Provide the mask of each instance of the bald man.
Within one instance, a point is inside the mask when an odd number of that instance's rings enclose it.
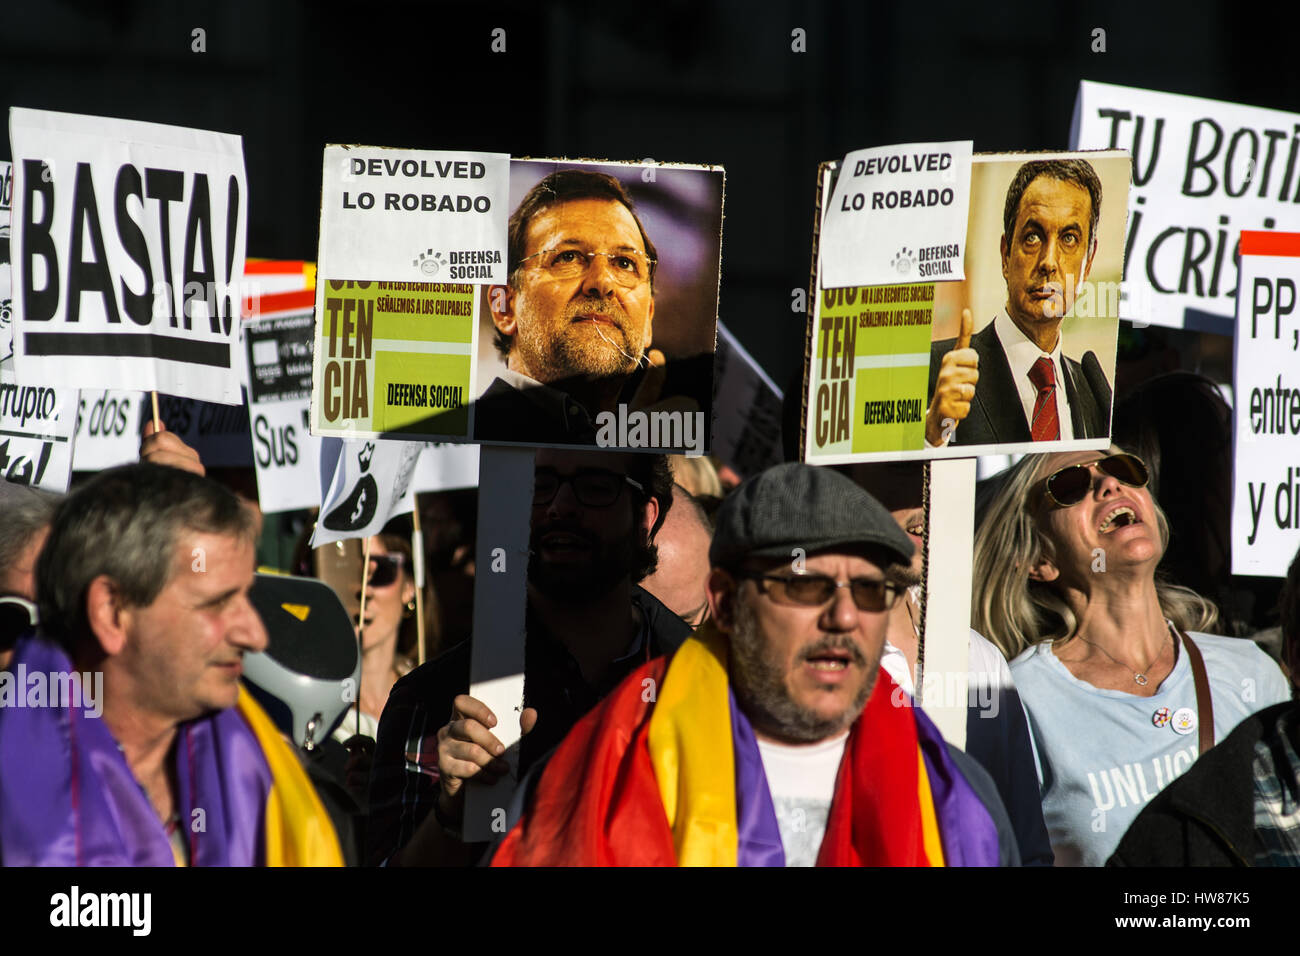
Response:
[[[707,517],[697,501],[678,483],[673,486],[674,503],[655,540],[659,555],[658,569],[642,582],[642,586],[692,627],[697,627],[707,616],[706,582],[710,572],[708,554],[712,533]]]

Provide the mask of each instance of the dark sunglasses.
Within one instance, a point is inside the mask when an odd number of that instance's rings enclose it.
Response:
[[[373,569],[368,580],[369,585],[373,587],[382,587],[390,585],[397,581],[401,571],[407,564],[406,556],[399,554],[380,556],[371,556],[370,560]]]
[[[638,491],[644,493],[644,487],[638,482],[626,476],[603,470],[586,470],[565,477],[548,470],[538,470],[535,475],[533,506],[546,506],[553,501],[562,485],[569,484],[578,503],[587,507],[607,507],[617,501],[625,484],[630,485]]]
[[[883,579],[856,578],[842,582],[825,575],[808,573],[784,575],[754,573],[744,577],[761,582],[760,587],[775,603],[791,606],[818,607],[829,603],[841,587],[848,587],[856,607],[863,612],[877,612],[889,610],[894,604],[900,591],[897,586]]]
[[[1116,454],[1092,463],[1071,465],[1061,469],[1048,476],[1045,482],[1046,495],[1059,507],[1070,507],[1082,501],[1088,494],[1093,482],[1091,468],[1094,464],[1100,471],[1131,487],[1141,488],[1147,486],[1149,474],[1144,462],[1136,456],[1128,454]]]

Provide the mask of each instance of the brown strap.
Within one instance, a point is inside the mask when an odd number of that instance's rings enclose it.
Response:
[[[1197,703],[1198,717],[1199,755],[1204,755],[1214,744],[1213,710],[1212,699],[1205,666],[1201,653],[1196,645],[1187,634],[1176,629],[1184,644],[1193,674]]]

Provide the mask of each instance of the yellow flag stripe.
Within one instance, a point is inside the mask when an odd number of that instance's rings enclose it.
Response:
[[[734,761],[724,638],[710,625],[705,625],[674,654],[657,697],[648,732],[649,752],[674,841],[679,866],[736,866],[738,849]]]

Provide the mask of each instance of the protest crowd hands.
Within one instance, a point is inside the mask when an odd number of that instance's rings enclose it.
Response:
[[[463,693],[455,698],[452,720],[438,732],[439,813],[446,820],[459,822],[463,814],[465,781],[477,777],[489,785],[510,771],[504,756],[506,748],[490,730],[497,725],[497,717],[484,703]],[[529,733],[536,723],[537,711],[526,707],[519,718],[523,734]]]
[[[203,477],[206,473],[197,451],[186,444],[175,434],[167,431],[165,424],[160,422],[157,429],[152,421],[148,421],[145,425],[140,451],[140,461],[172,467],[188,471]]]
[[[943,357],[935,389],[926,417],[926,442],[936,446],[944,442],[944,419],[950,419],[960,424],[969,414],[979,377],[978,365],[979,361],[978,353],[969,346],[974,324],[970,309],[963,309],[958,337],[954,348]]]

